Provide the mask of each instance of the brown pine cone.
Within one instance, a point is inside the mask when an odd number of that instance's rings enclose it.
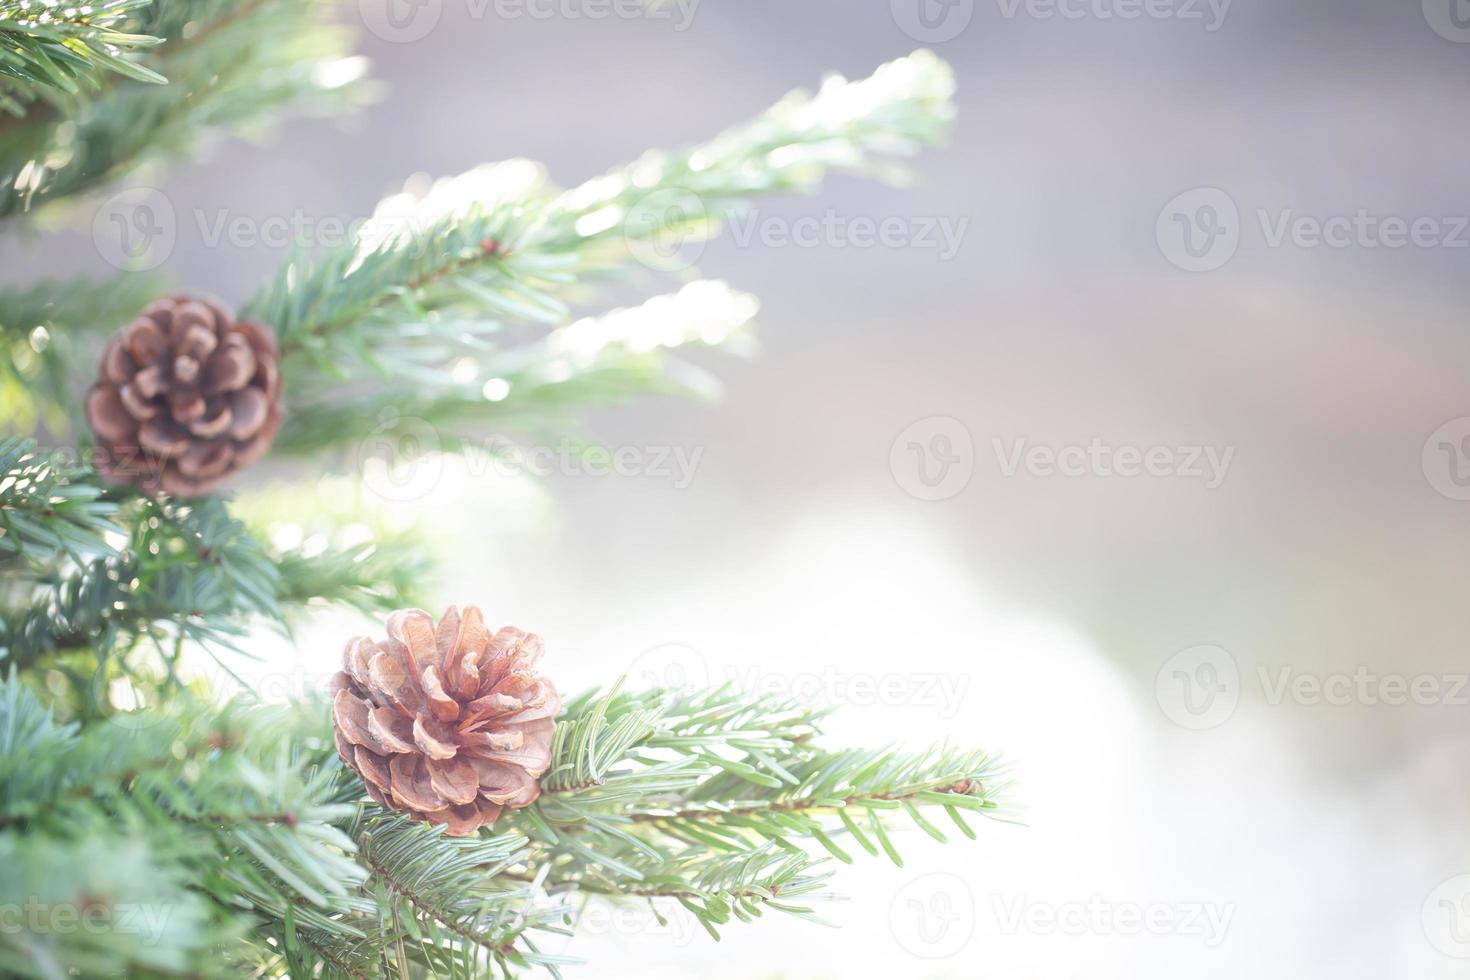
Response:
[[[508,626],[491,635],[478,608],[470,604],[461,614],[451,605],[436,627],[427,612],[415,609],[396,611],[387,620],[388,640],[376,642],[362,636],[349,641],[344,654],[344,671],[335,674],[333,716],[337,748],[345,763],[362,776],[369,794],[381,805],[445,827],[451,836],[466,836],[494,823],[504,807],[519,808],[532,804],[540,794],[538,779],[550,765],[552,735],[561,704],[554,685],[533,670],[544,651],[540,637]]]
[[[98,379],[86,397],[86,414],[97,440],[96,464],[102,475],[114,483],[135,484],[150,495],[162,492],[185,497],[203,496],[265,453],[281,424],[281,381],[278,368],[279,353],[270,329],[253,321],[235,322],[230,313],[213,301],[180,295],[156,299],[110,342],[102,356]]]

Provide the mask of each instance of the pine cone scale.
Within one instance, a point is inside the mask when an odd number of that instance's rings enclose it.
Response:
[[[461,705],[444,690],[443,684],[438,675],[438,665],[432,664],[423,671],[422,686],[428,708],[436,719],[445,722],[453,722],[461,716]]]
[[[435,722],[428,716],[420,714],[413,721],[414,742],[419,751],[428,758],[443,759],[453,758],[458,752],[460,747],[459,740],[455,738],[452,732],[442,729],[431,732],[429,726]]]
[[[441,761],[430,759],[426,763],[433,789],[443,798],[454,804],[465,804],[473,802],[480,792],[480,786],[477,772],[464,756]]]
[[[389,768],[389,757],[371,751],[361,746],[356,746],[352,755],[363,778],[383,789],[388,788],[391,784],[391,778]]]
[[[421,610],[403,610],[389,617],[384,641],[355,638],[344,649],[343,670],[334,677],[333,721],[340,756],[363,777],[365,789],[380,804],[444,826],[451,835],[466,835],[494,822],[504,807],[527,807],[539,797],[539,778],[550,765],[550,747],[560,700],[554,685],[530,669],[542,654],[541,639],[510,627],[491,634],[475,606],[461,612],[451,607],[437,625]]]
[[[421,677],[424,670],[439,663],[439,654],[436,636],[430,617],[421,610],[401,610],[392,614],[387,621],[388,636],[402,646],[407,656],[407,666],[413,675]]]
[[[368,729],[390,753],[410,752],[414,750],[412,722],[389,708],[374,708],[370,711]]]
[[[411,717],[417,715],[423,703],[423,697],[401,657],[387,649],[377,653],[368,663],[369,688],[379,691],[400,711]]]
[[[421,756],[404,754],[393,756],[390,762],[390,794],[401,806],[412,811],[435,812],[449,807],[449,801],[442,799],[433,789],[428,771],[428,762]]]

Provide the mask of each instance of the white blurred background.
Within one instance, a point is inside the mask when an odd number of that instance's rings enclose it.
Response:
[[[1021,825],[983,824],[978,841],[943,846],[906,832],[902,870],[869,859],[839,870],[833,932],[776,918],[708,940],[686,918],[596,917],[566,952],[589,960],[568,977],[868,978],[1470,977],[1470,690],[1464,641],[1470,557],[1470,443],[1469,216],[1470,4],[1426,2],[1203,0],[927,0],[934,49],[957,67],[961,116],[951,146],[920,157],[909,189],[835,178],[819,197],[763,202],[759,220],[897,218],[916,240],[869,248],[840,233],[810,247],[721,239],[705,250],[700,269],[762,297],[758,359],[702,358],[727,385],[720,404],[644,401],[588,420],[597,444],[698,453],[692,478],[556,476],[541,480],[447,467],[428,498],[388,507],[443,547],[442,597],[548,636],[551,670],[567,690],[647,667],[803,690],[837,705],[832,735],[851,742],[978,743],[1011,761]],[[442,175],[513,155],[543,160],[568,185],[655,147],[697,142],[833,68],[855,78],[924,41],[912,2],[706,0],[661,18],[593,18],[591,0],[496,8],[467,0],[427,0],[438,19],[424,37],[404,44],[363,33],[386,98],[344,124],[293,123],[262,145],[230,142],[162,179],[179,214],[360,216],[413,171]],[[204,228],[185,220],[165,271],[176,282],[241,301],[275,268],[278,250],[206,243]],[[106,272],[85,227],[44,240],[0,239],[0,270],[21,281],[49,263]],[[313,677],[333,668],[343,634],[364,624],[334,618],[276,657]],[[1154,473],[1123,477],[1085,454],[1092,446],[1156,451]],[[962,231],[953,254],[917,241],[929,221]],[[1029,451],[1087,460],[1068,476]]]

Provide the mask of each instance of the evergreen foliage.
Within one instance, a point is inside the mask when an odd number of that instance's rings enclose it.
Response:
[[[62,72],[28,73],[10,98],[12,111],[25,107],[21,114],[0,119],[0,218],[32,210],[47,202],[91,190],[145,164],[187,152],[207,132],[220,129],[249,130],[266,123],[280,110],[335,112],[351,105],[363,92],[346,86],[359,72],[357,62],[347,60],[347,34],[333,19],[333,4],[324,0],[152,0],[102,5],[117,14],[110,30],[99,36],[81,23],[71,23],[64,41],[43,46],[37,40],[9,49],[34,48],[38,56],[65,63],[54,50],[62,45],[80,61],[75,70],[90,83],[66,85]],[[37,38],[55,32],[55,26],[30,15],[36,10],[80,12],[92,7],[65,8],[39,0],[11,0],[0,7],[0,36]]]
[[[997,764],[983,752],[828,747],[814,706],[733,690],[594,690],[568,701],[559,719],[539,801],[462,840],[368,802],[358,776],[336,758],[328,706],[316,697],[269,705],[184,669],[201,655],[244,654],[262,630],[288,633],[303,611],[332,605],[373,613],[429,601],[430,560],[416,540],[342,513],[305,515],[293,536],[247,520],[250,497],[150,498],[99,479],[77,411],[103,341],[160,289],[153,276],[0,289],[0,429],[0,556],[0,937],[0,974],[30,977],[494,977],[571,969],[555,950],[589,900],[635,900],[694,917],[711,935],[774,912],[819,922],[833,867],[865,852],[901,862],[892,831],[905,823],[941,840],[1001,811]],[[834,78],[693,149],[649,155],[567,190],[527,160],[494,164],[386,199],[344,247],[294,252],[244,310],[278,331],[291,400],[279,455],[314,453],[428,424],[448,452],[470,451],[479,432],[566,432],[580,411],[640,394],[708,394],[716,382],[676,357],[683,347],[747,348],[757,301],[672,259],[762,193],[813,192],[829,171],[897,178],[899,158],[941,138],[952,116],[949,68],[921,51],[857,83]],[[368,93],[324,0],[111,0],[72,9],[36,0],[0,0],[0,217],[21,222],[43,205],[101,190],[131,169],[188,150],[203,131],[257,126],[292,108],[339,112]],[[612,279],[669,274],[679,286],[633,306],[602,312]]]
[[[26,872],[7,882],[0,898],[34,916],[35,929],[0,936],[6,970],[31,977],[75,968],[87,973],[237,975],[244,967],[295,976],[509,976],[530,965],[557,972],[567,961],[542,949],[547,939],[575,928],[574,896],[676,902],[717,939],[721,928],[776,912],[821,922],[816,906],[827,898],[828,856],[801,845],[813,839],[843,863],[852,860],[838,839],[900,862],[889,829],[899,814],[938,836],[923,810],[944,808],[970,833],[959,812],[990,816],[996,810],[993,763],[978,753],[830,752],[818,747],[820,711],[727,690],[700,692],[589,693],[572,701],[560,725],[543,798],[482,837],[456,838],[363,800],[362,783],[333,754],[326,705],[311,701],[283,706],[236,703],[220,708],[181,694],[162,707],[137,710],[83,727],[58,724],[34,693],[14,677],[0,686],[0,852],[23,859]],[[75,932],[53,920],[67,906],[96,918],[96,929]],[[110,847],[121,853],[127,875],[97,857]]]

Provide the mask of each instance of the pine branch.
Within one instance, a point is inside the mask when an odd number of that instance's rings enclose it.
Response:
[[[30,440],[0,438],[0,557],[19,555],[27,564],[8,580],[9,595],[0,596],[0,661],[28,670],[44,661],[73,679],[76,709],[85,713],[105,709],[94,701],[99,678],[126,677],[142,689],[179,686],[171,655],[155,657],[150,671],[127,657],[145,639],[158,651],[183,640],[209,650],[232,647],[259,620],[285,629],[289,610],[331,604],[374,610],[412,605],[427,574],[422,550],[405,536],[363,534],[362,526],[332,529],[290,547],[265,547],[220,497],[189,501],[144,498],[127,489],[103,488],[91,469],[70,464],[57,454],[39,454]]]
[[[119,531],[113,519],[117,506],[102,499],[103,489],[84,474],[73,471],[57,453],[40,453],[32,440],[0,437],[0,556],[15,555],[46,561],[62,554],[80,563],[95,555],[111,554],[115,550],[105,535]]]
[[[690,774],[728,768],[756,779],[769,778],[746,761],[758,754],[791,752],[817,734],[824,711],[797,701],[766,697],[746,697],[727,685],[710,691],[590,691],[567,703],[558,722],[552,748],[552,765],[541,781],[548,798],[537,810],[553,824],[577,823],[590,808],[622,805],[629,799],[646,800],[656,795],[654,784],[686,785]]]
[[[49,201],[97,187],[147,162],[184,153],[207,131],[258,126],[288,106],[298,111],[337,112],[354,104],[358,94],[345,86],[360,74],[361,63],[345,59],[345,32],[332,22],[330,0],[157,0],[141,8],[131,27],[166,42],[139,62],[168,77],[168,85],[144,85],[129,80],[106,86],[98,95],[56,103],[56,110],[30,113],[10,129],[0,147],[0,217],[31,209]]]
[[[116,522],[125,528],[124,543],[104,557],[70,565],[60,563],[61,553],[50,555],[51,571],[37,580],[35,590],[22,607],[7,609],[0,617],[0,653],[9,662],[25,670],[51,652],[84,647],[92,656],[94,669],[103,669],[115,652],[129,650],[145,636],[160,644],[165,640],[186,639],[204,646],[230,646],[230,637],[241,636],[253,615],[283,623],[277,596],[279,574],[276,565],[218,497],[191,501],[143,498],[122,490],[116,498],[126,503]],[[54,532],[55,517],[46,526]],[[79,468],[71,476],[88,473]]]
[[[57,655],[80,652],[69,671],[81,679],[81,688],[93,684],[92,674],[110,662],[144,688],[159,684],[156,669],[134,672],[125,655],[145,638],[165,644],[181,638],[206,651],[236,649],[236,643],[260,617],[281,627],[292,610],[324,605],[341,605],[364,610],[382,610],[413,605],[422,582],[424,554],[404,540],[366,541],[310,552],[295,548],[266,553],[248,538],[204,548],[215,560],[197,563],[185,551],[140,562],[133,550],[42,579],[29,603],[0,614],[0,660],[27,670],[43,662],[52,667],[67,666]]]
[[[529,929],[551,929],[564,913],[561,908],[535,908],[533,892],[502,873],[522,859],[526,840],[516,834],[503,834],[485,838],[448,838],[424,825],[369,807],[361,824],[359,859],[376,879],[381,920],[397,923],[417,944],[414,957],[452,972],[453,956],[469,952],[474,961],[493,961],[515,952],[523,962],[538,962],[538,955],[526,949],[517,950],[516,943]],[[437,929],[442,930],[441,941],[431,948],[422,942]],[[424,861],[427,852],[435,855],[432,861]]]
[[[676,898],[713,933],[732,915],[753,919],[764,904],[814,920],[814,910],[785,900],[814,892],[829,877],[799,842],[808,840],[845,864],[854,859],[836,840],[847,836],[862,849],[903,864],[891,835],[890,822],[900,815],[940,842],[948,838],[923,812],[942,807],[965,837],[974,838],[963,811],[992,817],[999,807],[998,767],[983,753],[943,749],[910,754],[891,749],[827,751],[814,744],[820,715],[796,703],[749,697],[727,688],[701,693],[587,694],[568,704],[553,741],[553,767],[543,779],[543,796],[532,809],[511,814],[509,821],[532,839],[533,868],[542,866],[549,891]],[[751,868],[778,872],[779,882],[748,878]]]
[[[0,549],[10,548],[0,665],[0,858],[52,877],[21,879],[38,894],[77,894],[95,884],[132,894],[85,865],[91,841],[134,843],[122,867],[188,913],[175,934],[143,951],[116,937],[73,942],[29,931],[0,937],[0,972],[42,977],[122,968],[132,975],[226,975],[248,964],[262,977],[486,977],[562,965],[536,938],[575,927],[566,899],[637,898],[684,905],[709,931],[774,910],[812,920],[829,876],[827,855],[851,861],[839,840],[899,860],[890,832],[897,816],[944,840],[927,815],[942,807],[968,837],[964,814],[999,813],[998,769],[984,753],[833,750],[821,746],[821,709],[735,691],[591,691],[565,705],[537,803],[502,815],[493,835],[463,840],[363,801],[364,785],[333,753],[328,709],[314,700],[282,710],[221,702],[180,667],[187,644],[224,648],[263,623],[284,629],[290,609],[329,601],[371,610],[405,604],[420,575],[408,541],[260,522],[254,532],[223,498],[187,502],[101,486],[89,469],[39,457],[30,443],[0,443]],[[949,68],[923,51],[855,83],[830,79],[816,95],[794,94],[760,117],[689,151],[652,155],[566,192],[524,160],[488,167],[384,202],[351,246],[290,259],[249,310],[277,328],[294,398],[281,448],[311,451],[415,421],[433,426],[449,449],[470,449],[477,424],[544,425],[569,409],[655,390],[709,391],[713,384],[672,357],[678,347],[734,345],[755,313],[754,300],[711,281],[601,317],[573,318],[605,278],[655,265],[669,243],[705,240],[755,194],[813,190],[831,170],[895,177],[895,158],[940,138],[952,115]],[[112,78],[96,94],[49,97],[13,126],[0,152],[0,215],[90,188],[208,127],[259,118],[287,101],[324,94],[320,68],[337,53],[337,33],[318,19],[324,4],[291,0],[159,0],[130,11],[139,33],[171,40],[138,58],[177,82],[160,88]],[[83,299],[0,293],[13,377],[47,377],[63,401],[62,348],[90,329]],[[75,725],[58,723],[33,692],[41,689]]]
[[[218,496],[186,501],[164,498],[139,502],[143,511],[135,524],[134,553],[151,557],[139,573],[139,586],[144,592],[152,588],[173,598],[171,605],[224,614],[239,610],[280,620],[281,614],[277,598],[279,574],[274,562],[241,521],[232,516],[225,502]],[[151,559],[160,557],[171,559],[154,565]]]
[[[216,933],[211,930],[206,903],[190,890],[181,869],[159,859],[144,842],[98,827],[92,836],[73,840],[46,840],[0,832],[0,903],[19,919],[20,927],[0,930],[0,972],[9,977],[105,976],[122,974],[131,977],[175,977],[197,971],[199,976],[222,976],[228,974],[218,957],[210,964],[206,947]]]
[[[332,604],[361,610],[385,612],[422,605],[421,590],[430,570],[427,560],[417,543],[404,536],[390,536],[331,545],[324,543],[320,549],[313,545],[275,551],[272,555],[277,576],[276,599],[283,610]]]
[[[385,200],[354,243],[330,251],[313,262],[299,256],[286,262],[271,289],[250,304],[250,310],[276,326],[285,348],[309,353],[325,366],[336,352],[361,355],[371,347],[360,342],[364,333],[389,334],[388,325],[422,324],[427,313],[463,313],[541,323],[566,319],[566,288],[589,274],[636,266],[625,245],[677,231],[714,233],[721,214],[759,194],[815,190],[829,170],[897,176],[891,158],[942,138],[953,115],[951,69],[931,53],[922,51],[879,68],[871,78],[856,83],[830,77],[817,94],[793,93],[762,116],[703,145],[673,154],[654,153],[573,190],[557,193],[538,166],[523,160],[491,165],[437,183],[421,198],[409,192]],[[690,229],[691,214],[637,206],[661,190],[691,193],[710,220]],[[421,338],[435,339],[430,326]]]
[[[500,434],[513,430],[543,432],[584,406],[613,404],[638,395],[661,394],[708,397],[718,392],[718,383],[704,372],[674,358],[673,351],[698,346],[738,349],[759,306],[755,298],[717,281],[696,281],[669,295],[655,297],[638,306],[580,320],[554,330],[535,342],[506,347],[470,344],[448,370],[430,369],[428,378],[413,370],[367,386],[317,388],[295,401],[274,447],[286,453],[306,454],[350,439],[361,440],[363,420],[377,420],[372,436],[382,441],[410,434],[410,427],[432,426],[442,450],[463,452],[479,446],[472,432],[490,422]]]
[[[382,976],[380,951],[368,941],[346,942],[323,936],[292,922],[289,928],[268,931],[265,938],[272,946],[256,950],[255,975],[268,977],[283,976],[320,977],[324,980],[343,978],[350,980],[370,980]],[[289,912],[282,912],[283,919],[290,920]]]
[[[166,80],[134,59],[136,53],[160,43],[160,38],[126,31],[127,22],[152,0],[105,0],[97,4],[68,7],[25,0],[0,0],[0,110],[19,116],[29,103],[48,93],[60,92],[74,97],[85,89],[98,90],[109,73],[146,83],[161,84]]]
[[[369,914],[371,904],[351,898],[364,873],[350,856],[354,845],[340,829],[358,809],[343,800],[339,770],[323,745],[320,718],[288,711],[182,703],[82,729],[56,724],[34,695],[13,676],[0,684],[0,848],[8,867],[51,867],[44,883],[22,877],[19,903],[60,894],[115,907],[114,898],[140,894],[166,911],[167,943],[151,938],[130,976],[161,972],[230,976],[233,958],[221,961],[220,950],[243,942],[253,913],[294,915],[305,927],[350,937],[353,929],[340,918],[345,913]],[[124,935],[51,935],[44,924],[28,921],[0,938],[0,963],[17,975],[50,976],[56,963],[90,973],[112,973],[133,960]],[[110,879],[114,858],[131,853],[141,856],[125,880]],[[71,878],[64,854],[89,855]],[[115,854],[102,861],[95,847],[112,847]],[[107,843],[120,834],[130,842],[126,847]]]
[[[975,837],[963,818],[963,811],[989,815],[998,808],[1002,787],[995,784],[1000,770],[985,753],[941,749],[909,754],[890,749],[876,750],[810,751],[778,763],[786,783],[776,787],[750,781],[722,771],[689,794],[689,804],[673,809],[643,811],[629,815],[632,821],[651,825],[685,842],[709,842],[708,827],[713,824],[775,842],[795,834],[815,840],[840,861],[851,864],[852,857],[833,840],[835,818],[841,821],[841,830],[872,855],[881,848],[896,864],[903,864],[884,824],[886,818],[903,813],[921,830],[943,843],[947,836],[923,815],[922,808],[942,807],[966,837]],[[714,845],[741,848],[739,838]]]
[[[665,334],[683,344],[700,336],[681,323],[657,323],[661,300],[623,317],[645,322],[638,339],[655,338],[647,347],[597,348],[595,328],[575,323],[528,351],[507,340],[515,330],[542,333],[571,322],[571,303],[593,297],[598,280],[640,270],[669,241],[700,241],[717,233],[722,221],[759,194],[815,190],[829,170],[898,178],[896,159],[941,138],[953,114],[951,71],[941,60],[924,51],[886,65],[864,82],[830,78],[817,94],[793,93],[762,116],[703,145],[671,154],[653,154],[571,190],[558,190],[536,164],[521,159],[490,165],[385,199],[352,242],[314,256],[296,254],[283,263],[272,285],[247,304],[244,312],[274,325],[282,344],[289,391],[296,392],[284,445],[300,452],[364,434],[385,408],[460,432],[472,419],[504,421],[509,411],[617,397],[665,384],[657,351]],[[746,300],[727,294],[707,342],[718,342],[754,312]],[[572,338],[594,349],[579,360],[557,352],[554,345]],[[710,293],[683,294],[685,304]],[[340,409],[344,398],[358,419]]]
[[[540,951],[533,935],[575,928],[564,900],[575,896],[671,900],[683,906],[715,937],[731,920],[754,921],[769,909],[821,923],[813,904],[828,899],[826,859],[799,845],[812,840],[847,862],[829,822],[835,813],[861,847],[897,858],[886,823],[899,810],[943,840],[919,807],[944,806],[969,834],[957,811],[993,811],[992,767],[980,753],[825,752],[811,745],[820,713],[790,702],[732,692],[591,692],[573,700],[559,726],[541,802],[506,816],[492,837],[460,838],[361,801],[363,784],[335,761],[326,740],[327,710],[318,701],[282,709],[177,705],[131,713],[121,725],[58,726],[14,677],[0,688],[0,837],[27,847],[69,842],[110,826],[137,827],[161,867],[191,869],[221,931],[235,936],[242,907],[265,922],[241,942],[241,956],[270,973],[325,968],[329,975],[479,977],[538,965],[555,973],[566,960]],[[865,810],[865,831],[850,817]]]

